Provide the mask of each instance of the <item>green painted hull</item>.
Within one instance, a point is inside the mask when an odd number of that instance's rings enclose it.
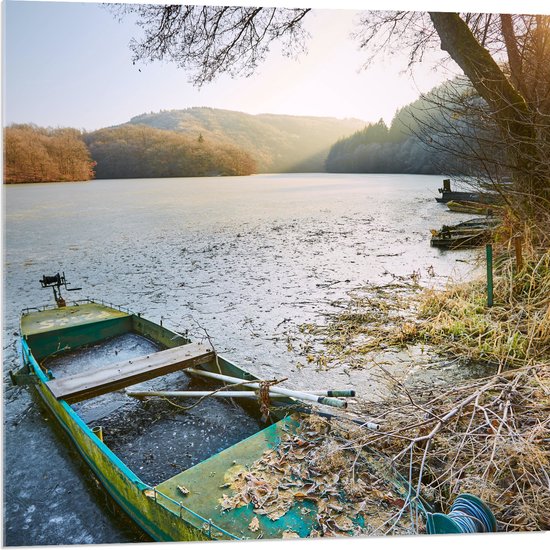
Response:
[[[268,450],[276,447],[283,436],[299,427],[300,415],[289,416],[290,410],[304,405],[288,398],[272,399],[276,422],[203,461],[163,481],[154,487],[147,485],[101,440],[66,401],[56,398],[48,386],[52,374],[38,365],[51,355],[96,343],[117,335],[133,332],[152,340],[164,348],[171,348],[191,343],[188,339],[139,316],[93,302],[78,306],[25,313],[21,321],[23,368],[13,379],[33,384],[41,398],[106,490],[133,521],[155,541],[235,540],[261,537],[265,539],[281,538],[289,530],[306,538],[314,526],[316,511],[314,502],[296,502],[280,519],[272,520],[264,515],[255,515],[252,504],[224,511],[219,505],[227,486],[227,473],[235,468],[248,468]],[[216,360],[201,364],[200,368],[250,380],[257,379],[224,357],[217,356]],[[407,483],[388,472],[379,469],[379,474],[401,488]],[[248,528],[253,518],[259,522],[258,529],[253,532]],[[252,406],[257,414],[257,402],[251,401]],[[179,487],[186,487],[187,494],[183,495]]]
[[[205,515],[195,512],[190,498],[183,504],[179,500],[171,480],[167,480],[164,487],[152,487],[146,484],[119,459],[92,431],[67,402],[55,398],[47,384],[51,377],[38,365],[40,361],[52,354],[103,340],[107,338],[133,330],[167,347],[173,347],[187,343],[187,339],[162,327],[135,315],[121,314],[118,310],[109,308],[112,314],[82,323],[82,314],[74,327],[59,319],[60,310],[47,310],[43,312],[24,315],[21,323],[23,367],[17,376],[26,381],[32,381],[40,397],[55,418],[68,435],[82,457],[111,496],[135,523],[155,541],[192,541],[213,539],[228,540],[242,538],[233,532],[217,525],[211,519],[216,515],[217,501],[215,494],[201,508]],[[234,462],[234,457],[242,455],[238,447],[244,444],[247,449],[255,448],[256,452],[249,455],[257,458],[268,448],[276,444],[281,427],[286,425],[287,421],[283,419],[219,454],[226,458],[217,461],[220,469],[228,469]],[[252,380],[256,378],[220,356],[218,361],[223,373]],[[201,480],[201,464],[182,472],[190,479]],[[242,524],[226,517],[219,517],[224,523],[235,527],[234,531],[241,531]],[[45,327],[44,317],[48,317],[47,311],[59,318]],[[203,364],[202,369],[217,370],[217,364]],[[277,530],[271,532],[272,537],[282,536]]]

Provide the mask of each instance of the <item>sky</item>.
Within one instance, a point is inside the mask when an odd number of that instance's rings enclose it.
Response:
[[[308,44],[308,54],[291,61],[274,50],[253,77],[233,79],[224,76],[198,90],[188,82],[189,75],[171,63],[132,64],[129,42],[140,30],[130,21],[120,23],[100,4],[9,0],[5,4],[4,25],[4,125],[15,123],[34,123],[41,126],[69,126],[89,130],[122,123],[141,113],[198,106],[206,106],[247,112],[360,118],[366,121],[376,121],[383,117],[389,123],[398,108],[410,102],[442,81],[446,75],[440,71],[433,71],[430,64],[417,67],[414,81],[408,74],[400,74],[406,67],[406,59],[400,55],[393,62],[377,63],[370,71],[358,71],[366,56],[349,36],[357,13],[352,10],[321,10],[306,19],[312,37]]]
[[[400,51],[390,60],[381,58],[368,70],[359,71],[367,56],[350,37],[358,12],[351,9],[320,10],[304,19],[312,37],[308,43],[308,54],[292,60],[282,56],[275,48],[253,77],[233,79],[223,76],[199,90],[188,82],[189,77],[184,70],[166,62],[132,65],[129,41],[141,31],[129,19],[120,24],[101,4],[65,2],[34,2],[22,0],[8,0],[4,3],[3,124],[32,123],[42,126],[68,126],[89,130],[120,124],[141,113],[204,106],[241,111],[253,114],[268,113],[359,118],[370,123],[383,118],[388,124],[398,108],[411,102],[453,74],[440,68],[434,70],[434,60],[441,57],[441,52],[435,52],[431,58],[415,67],[413,76],[406,71],[406,54]]]

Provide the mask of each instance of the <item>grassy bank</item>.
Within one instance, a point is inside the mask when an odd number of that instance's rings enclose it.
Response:
[[[440,290],[420,290],[415,280],[397,281],[390,286],[356,290],[340,313],[329,315],[326,326],[303,326],[303,332],[316,342],[315,352],[310,351],[308,361],[322,368],[345,364],[350,368],[377,369],[386,379],[388,392],[382,400],[358,401],[357,412],[381,425],[381,431],[363,430],[352,443],[357,448],[368,445],[388,455],[417,491],[429,499],[439,511],[447,512],[458,493],[470,492],[485,500],[495,513],[500,531],[550,529],[550,313],[550,251],[524,245],[520,266],[509,245],[495,245],[494,306],[488,308],[485,278]],[[435,387],[429,383],[401,379],[372,359],[379,350],[419,347],[456,361],[457,369],[473,364],[485,366],[485,377],[474,378],[465,374],[463,381]]]
[[[485,280],[479,280],[463,285],[456,285],[444,292],[429,291],[423,296],[419,309],[418,333],[413,336],[437,346],[441,351],[473,360],[498,365],[500,370],[540,363],[550,363],[550,253],[534,254],[524,260],[522,268],[518,270],[515,261],[504,251],[497,260],[494,293],[494,307],[488,308]]]

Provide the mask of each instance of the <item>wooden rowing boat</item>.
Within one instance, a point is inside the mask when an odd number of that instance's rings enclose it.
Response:
[[[260,418],[257,395],[253,395],[242,405],[223,399],[209,399],[192,411],[179,413],[164,399],[145,402],[131,397],[132,390],[159,391],[176,388],[188,390],[215,390],[221,383],[211,377],[232,377],[252,383],[258,379],[232,362],[216,354],[209,344],[193,343],[186,337],[124,309],[100,301],[84,300],[68,305],[56,294],[59,306],[25,309],[21,317],[22,368],[11,374],[14,383],[33,387],[105,489],[135,523],[155,541],[176,541],[213,539],[280,538],[290,529],[301,537],[307,537],[315,521],[315,514],[302,514],[303,504],[299,502],[277,521],[255,514],[251,507],[225,511],[219,504],[224,496],[227,472],[236,466],[247,468],[300,426],[300,419],[310,411],[300,400],[271,392],[269,421],[265,422]],[[253,534],[247,527],[253,520],[259,522]],[[313,398],[321,402],[337,398],[320,396]]]
[[[501,210],[501,207],[497,205],[489,205],[482,203],[470,201],[448,201],[447,204],[448,209],[453,212],[474,214],[483,215],[490,215]]]
[[[138,526],[156,541],[230,540],[252,538],[282,538],[290,531],[300,537],[307,537],[316,527],[315,505],[298,500],[278,519],[256,514],[252,505],[228,510],[219,504],[227,499],[228,475],[236,469],[247,470],[299,430],[302,422],[312,412],[302,401],[292,397],[297,391],[261,386],[259,392],[245,391],[237,392],[244,399],[237,404],[226,397],[196,402],[190,407],[175,406],[169,399],[174,388],[191,395],[223,389],[220,381],[238,381],[240,387],[257,388],[259,379],[216,353],[210,344],[192,343],[189,338],[120,307],[88,299],[67,305],[59,291],[65,280],[59,275],[43,278],[43,286],[53,286],[57,307],[28,308],[22,312],[20,324],[22,367],[11,375],[14,383],[32,387],[109,494]],[[386,458],[373,456],[372,467],[393,486],[410,494],[412,489],[400,475],[387,467]],[[341,400],[325,391],[307,395],[308,400],[341,407]],[[150,402],[136,399],[145,395],[167,396]],[[349,389],[331,393],[341,396],[354,394]],[[267,418],[263,400],[270,394]]]
[[[490,232],[477,230],[479,231],[463,232],[436,232],[436,234],[431,237],[430,244],[434,247],[448,249],[460,249],[471,248],[483,245],[490,241]]]
[[[432,229],[430,242],[431,246],[446,249],[456,249],[471,248],[483,245],[491,241],[494,228],[500,223],[498,218],[488,216],[484,218],[476,218],[450,226],[445,225],[439,230]]]
[[[156,541],[172,541],[243,538],[242,526],[247,513],[223,513],[216,504],[222,496],[224,473],[234,464],[249,465],[276,443],[282,432],[291,429],[296,421],[286,415],[295,399],[276,396],[271,401],[275,409],[267,426],[247,411],[252,407],[223,407],[213,412],[207,420],[214,424],[213,444],[190,459],[191,467],[166,476],[168,466],[147,475],[129,449],[137,444],[138,427],[132,425],[146,405],[127,396],[122,390],[130,386],[160,388],[174,386],[208,389],[208,383],[186,374],[184,369],[192,367],[252,381],[258,379],[230,361],[214,353],[212,346],[190,342],[188,338],[130,312],[98,301],[84,300],[64,307],[43,307],[24,310],[21,319],[22,368],[11,375],[16,384],[31,384],[109,494],[138,525]],[[197,444],[197,436],[187,422],[181,450],[170,445],[175,454],[170,459],[165,449],[156,449],[159,456],[173,463],[184,463],[181,451]],[[106,409],[112,417],[113,407],[121,412],[130,407],[129,401],[134,408],[123,415],[127,422],[127,433],[120,434],[120,422],[109,434],[109,415],[101,418]],[[261,518],[259,532],[267,538],[279,538],[288,526]],[[299,530],[306,537],[309,522],[305,519]],[[208,409],[218,406],[216,402],[208,401]],[[183,495],[180,487],[186,487],[189,492]],[[173,442],[161,441],[160,448]],[[233,431],[233,437],[220,433]],[[234,419],[227,415],[230,408]],[[255,397],[249,403],[257,405]]]

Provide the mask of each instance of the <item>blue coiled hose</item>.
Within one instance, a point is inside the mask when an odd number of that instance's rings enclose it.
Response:
[[[458,496],[452,506],[449,514],[431,513],[427,513],[427,530],[429,534],[462,533],[476,533],[495,532],[497,528],[496,520],[490,509],[478,498],[473,495],[465,493]]]

